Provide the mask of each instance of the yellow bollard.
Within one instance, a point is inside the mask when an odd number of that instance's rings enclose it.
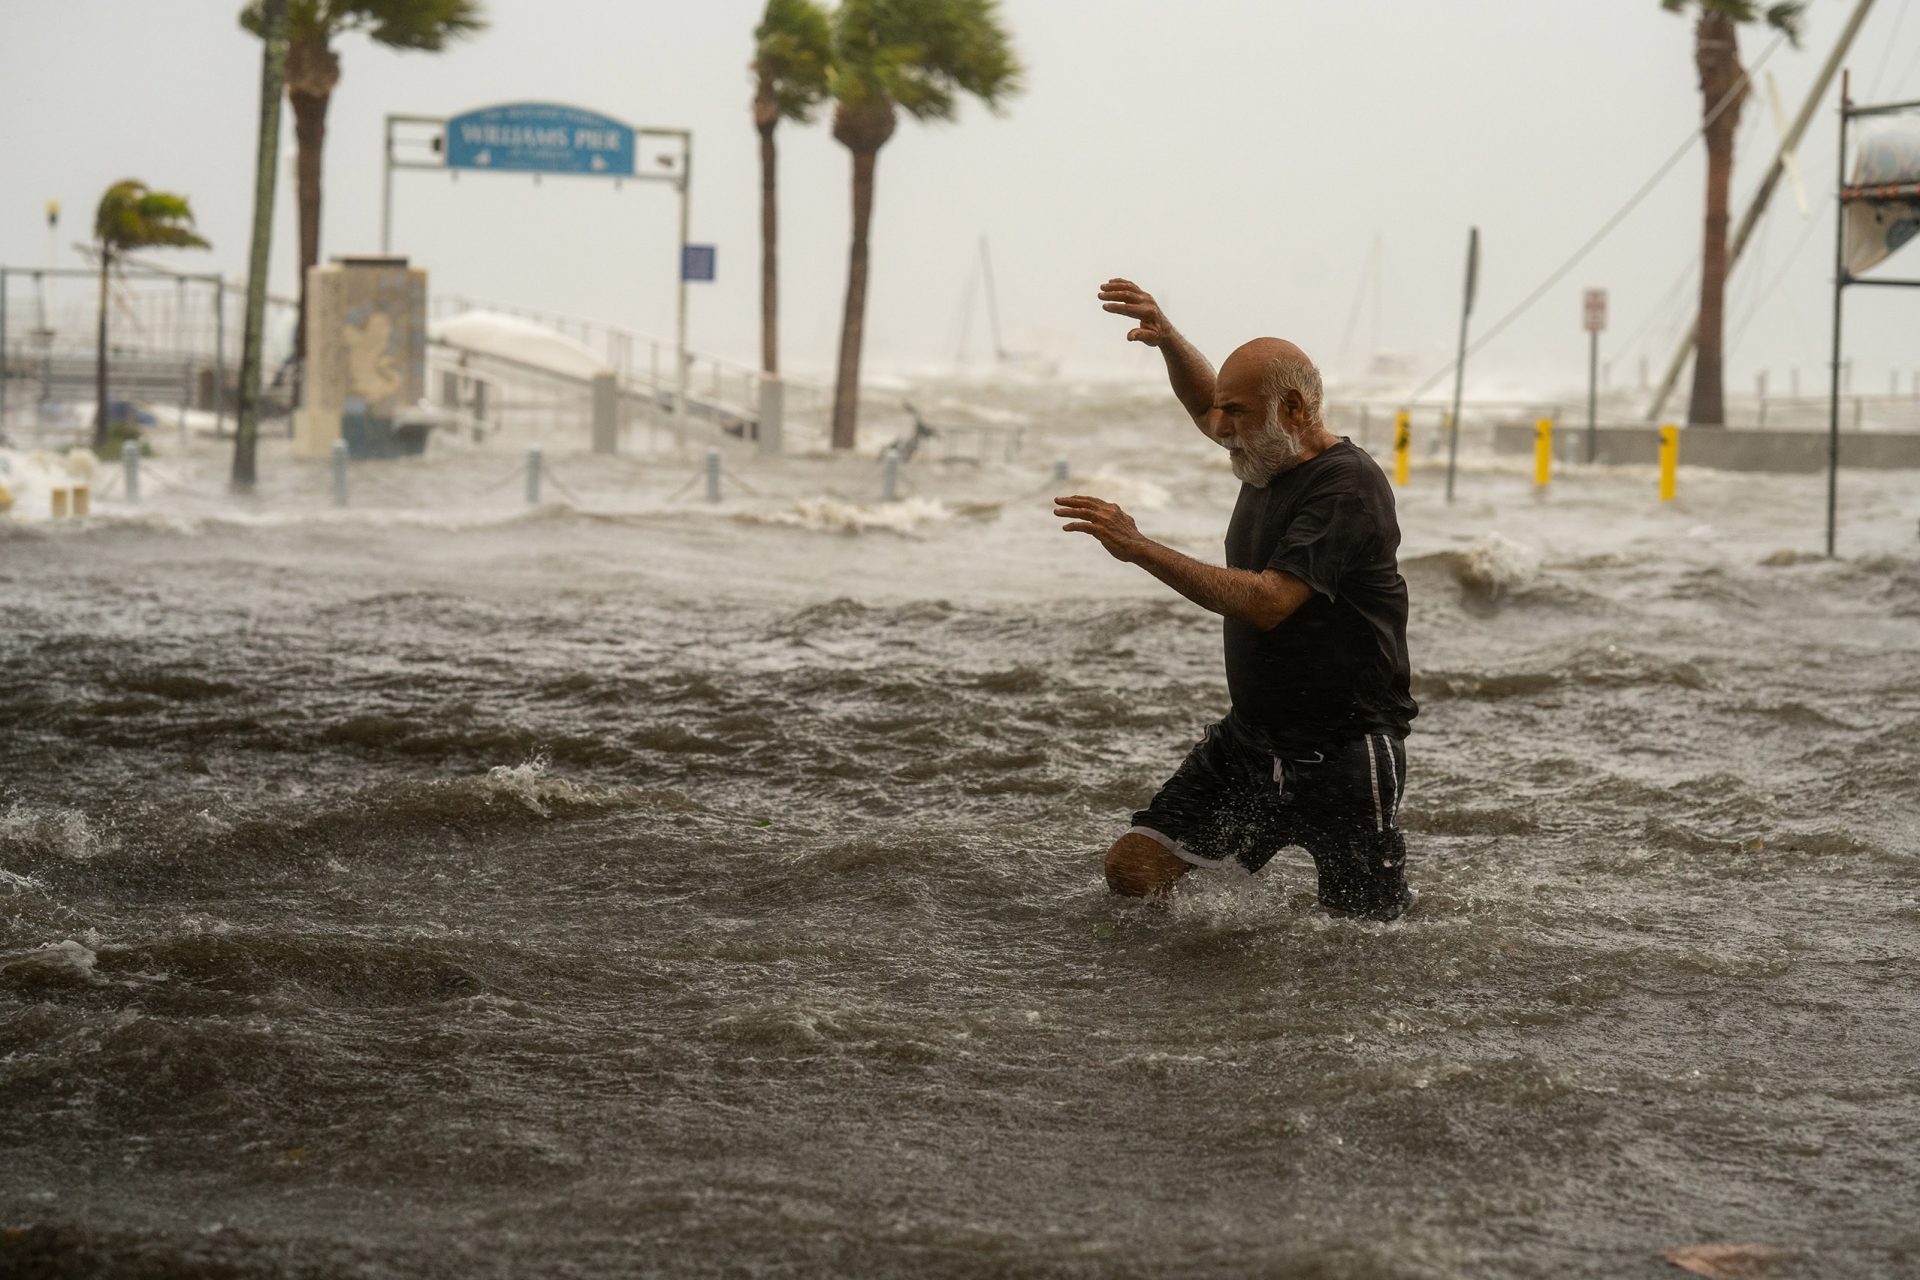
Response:
[[[1537,487],[1543,490],[1549,485],[1551,477],[1552,439],[1553,424],[1551,418],[1540,418],[1536,423],[1535,462],[1535,482]]]
[[[1394,479],[1396,484],[1404,486],[1409,483],[1411,442],[1410,423],[1410,413],[1404,410],[1397,413],[1395,419],[1394,448]]]
[[[1660,474],[1660,501],[1672,501],[1676,495],[1677,461],[1679,449],[1679,427],[1667,423],[1659,428],[1660,441],[1659,450]]]
[[[68,490],[64,488],[55,488],[50,491],[51,518],[60,519],[67,515],[68,507]]]
[[[77,518],[83,518],[90,515],[90,488],[85,485],[74,485],[71,492],[71,505],[72,515]]]
[[[4,483],[0,483],[0,515],[6,515],[11,511],[15,500],[12,492]]]

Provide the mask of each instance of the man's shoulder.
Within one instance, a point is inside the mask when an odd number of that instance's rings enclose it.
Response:
[[[1369,453],[1346,437],[1341,437],[1335,445],[1329,447],[1309,462],[1304,491],[1317,496],[1342,494],[1371,495],[1387,484],[1385,474]]]

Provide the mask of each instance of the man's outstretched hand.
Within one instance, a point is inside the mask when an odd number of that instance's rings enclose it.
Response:
[[[1105,312],[1129,316],[1137,323],[1126,335],[1128,341],[1137,341],[1155,349],[1175,334],[1173,328],[1151,295],[1129,280],[1114,278],[1106,282],[1098,292]]]
[[[1133,519],[1118,506],[1095,497],[1075,495],[1055,498],[1055,516],[1070,518],[1070,522],[1062,526],[1063,531],[1087,533],[1096,538],[1112,557],[1125,562],[1136,562],[1143,550],[1152,544],[1139,532]]]

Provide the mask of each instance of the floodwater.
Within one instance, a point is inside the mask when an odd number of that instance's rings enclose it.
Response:
[[[1820,560],[1823,480],[1683,472],[1678,502],[1659,505],[1651,468],[1569,474],[1536,499],[1527,467],[1470,455],[1452,508],[1427,464],[1402,496],[1419,717],[1404,808],[1418,908],[1393,926],[1323,917],[1297,849],[1255,879],[1189,876],[1169,910],[1108,897],[1098,857],[1224,704],[1217,623],[1048,516],[1052,454],[1177,546],[1216,558],[1234,488],[1223,459],[1156,396],[979,391],[1036,422],[1019,462],[909,464],[906,502],[880,505],[875,461],[733,458],[724,502],[701,500],[697,452],[604,464],[550,441],[547,503],[526,508],[511,448],[356,467],[354,506],[330,508],[325,468],[268,453],[265,497],[241,506],[218,496],[219,457],[153,458],[137,512],[106,496],[90,522],[0,521],[0,1271],[9,1276],[1651,1276],[1665,1248],[1731,1240],[1776,1249],[1769,1275],[1876,1278],[1920,1271],[1920,503],[1913,474],[1847,474],[1841,560]]]

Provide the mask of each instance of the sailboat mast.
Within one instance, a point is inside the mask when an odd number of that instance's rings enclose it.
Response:
[[[991,335],[996,360],[1004,362],[1008,356],[1002,341],[997,302],[997,298],[992,269],[988,239],[983,235],[980,241],[981,260]]]

